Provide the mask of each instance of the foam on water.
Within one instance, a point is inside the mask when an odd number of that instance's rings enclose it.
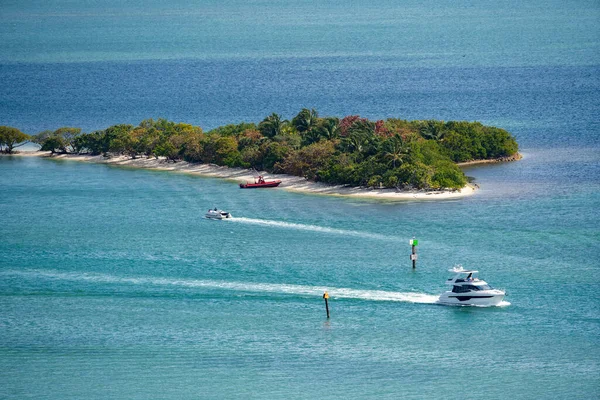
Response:
[[[506,301],[502,301],[497,305],[480,305],[460,304],[452,304],[437,302],[437,300],[436,299],[436,303],[442,305],[452,307],[475,307],[480,308],[501,307],[506,307],[510,305],[511,305],[511,303]]]
[[[366,290],[347,288],[330,288],[323,286],[316,286],[285,284],[259,283],[235,282],[208,280],[165,278],[131,277],[119,277],[105,274],[75,273],[65,273],[50,271],[37,270],[28,272],[20,271],[6,271],[1,275],[15,275],[73,281],[87,281],[97,283],[170,286],[192,288],[203,288],[245,292],[281,294],[303,296],[321,296],[326,290],[332,298],[345,299],[354,299],[372,301],[385,301],[404,302],[424,304],[435,304],[448,305],[439,302],[439,295],[413,292],[397,292],[378,290]],[[507,307],[512,303],[503,301],[496,306],[485,306],[479,305],[474,307],[486,308],[491,307]],[[449,305],[461,307],[465,305]]]
[[[248,224],[277,227],[279,228],[311,231],[339,235],[359,237],[378,240],[399,241],[399,238],[384,235],[366,232],[339,229],[314,225],[300,224],[271,220],[267,220],[239,217],[228,218],[227,221]]]
[[[435,304],[440,296],[423,293],[382,291],[378,290],[366,290],[347,288],[334,288],[322,286],[315,286],[284,284],[234,282],[207,280],[141,277],[121,277],[104,274],[82,273],[66,273],[44,270],[34,270],[32,271],[5,271],[0,274],[44,279],[115,284],[150,285],[169,286],[191,288],[200,288],[219,289],[244,292],[284,294],[303,296],[322,296],[326,290],[332,298],[345,299],[355,299],[373,301],[390,301],[429,304]]]

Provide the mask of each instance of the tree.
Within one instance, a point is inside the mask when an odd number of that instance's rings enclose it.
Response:
[[[356,130],[350,132],[348,136],[343,139],[343,144],[348,152],[353,152],[361,154],[365,151],[369,143],[371,138],[368,132],[361,130]]]
[[[174,161],[174,162],[178,159],[179,151],[167,138],[163,138],[156,146],[154,150],[155,157],[164,157],[168,160]]]
[[[341,119],[339,123],[340,129],[340,135],[343,137],[347,136],[352,125],[357,121],[362,120],[366,120],[357,115],[350,115],[352,116],[347,116]]]
[[[419,132],[423,138],[430,140],[434,140],[438,141],[442,139],[446,132],[444,123],[442,121],[429,120],[425,121],[420,121],[420,125]]]
[[[297,131],[301,133],[309,131],[315,127],[316,127],[318,120],[318,115],[317,111],[313,109],[309,110],[304,107],[292,120],[292,124],[296,127]]]
[[[440,188],[459,189],[465,186],[467,179],[457,165],[448,160],[437,161],[434,167],[434,172],[431,178],[431,186],[434,188]]]
[[[458,133],[452,131],[446,134],[443,145],[447,153],[451,159],[455,162],[459,162],[468,161],[473,159],[471,144],[468,138]]]
[[[256,124],[252,123],[247,123],[243,122],[238,124],[231,124],[216,128],[206,133],[209,134],[217,134],[221,136],[239,136],[248,130],[257,130]]]
[[[238,144],[235,137],[229,136],[224,136],[217,139],[215,143],[216,145],[216,163],[220,165],[226,165],[230,167],[236,167],[240,166],[242,162],[242,158],[240,153],[238,149]]]
[[[306,146],[319,141],[321,138],[321,136],[318,130],[313,128],[302,133],[302,143]]]
[[[56,152],[66,152],[66,144],[62,136],[57,134],[58,130],[56,131],[45,130],[34,136],[32,139],[33,142],[38,144],[41,146],[40,151],[49,151],[53,154]]]
[[[276,164],[282,162],[284,159],[292,150],[286,143],[272,142],[264,142],[260,147],[261,153],[263,154],[262,163],[262,169],[269,171],[274,169]]]
[[[379,136],[384,137],[389,137],[394,133],[390,131],[383,120],[379,120],[375,122],[375,126],[374,133]]]
[[[61,137],[53,136],[48,136],[50,137],[46,138],[41,146],[41,151],[49,151],[53,154],[56,152],[62,152],[64,151],[60,150],[65,148],[64,142]]]
[[[120,124],[109,127],[105,130],[105,134],[103,142],[103,152],[106,153],[110,152],[122,154],[131,154],[136,152],[135,146],[136,142],[130,133],[134,126],[127,124]]]
[[[29,142],[31,138],[30,136],[22,132],[16,128],[5,126],[0,126],[0,150],[3,150],[3,147],[6,146],[5,152],[11,154],[14,148],[19,147]]]
[[[243,167],[249,168],[251,167],[257,169],[261,168],[263,156],[258,145],[254,145],[250,146],[245,146],[241,152],[242,164]]]
[[[313,179],[317,178],[319,170],[326,166],[330,162],[331,158],[335,151],[333,143],[329,141],[324,141],[312,144],[301,149],[290,153],[279,166],[284,172],[290,174],[298,176],[302,176],[308,179]]]
[[[405,158],[408,153],[408,149],[405,145],[400,135],[396,134],[384,142],[384,149],[383,156],[392,164],[392,168],[395,169],[398,163],[403,162]]]
[[[340,134],[340,122],[338,118],[324,118],[320,123],[317,129],[321,137],[327,140],[333,140],[339,138]]]
[[[282,127],[288,122],[282,119],[277,113],[273,113],[264,119],[258,126],[259,131],[266,137],[271,138],[282,133]]]
[[[512,156],[518,152],[518,145],[514,138],[505,130],[493,127],[483,127],[483,134],[482,145],[485,147],[487,156],[495,158],[501,157]]]
[[[84,153],[90,153],[93,155],[98,155],[102,153],[102,145],[104,138],[104,131],[96,131],[89,133],[84,133],[76,137],[73,141],[74,151],[79,154]]]
[[[63,143],[63,147],[61,150],[65,153],[69,152],[69,150],[72,152],[76,152],[76,139],[81,133],[81,128],[67,127],[62,127],[58,129],[52,133],[57,136],[62,138]]]

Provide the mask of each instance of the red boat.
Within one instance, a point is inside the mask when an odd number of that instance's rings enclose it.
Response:
[[[258,178],[256,178],[254,183],[250,183],[248,182],[239,184],[240,188],[260,188],[277,187],[281,182],[281,180],[267,181],[266,182],[262,176],[258,176]]]

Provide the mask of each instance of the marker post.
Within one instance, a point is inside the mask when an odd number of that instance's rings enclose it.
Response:
[[[326,311],[328,320],[330,318],[330,314],[328,304],[328,300],[329,296],[328,292],[324,292],[323,297],[325,301]]]
[[[410,240],[410,244],[412,247],[412,254],[411,252],[410,258],[412,262],[412,268],[415,269],[416,267],[416,261],[418,257],[416,251],[416,247],[418,244],[418,240],[413,238],[413,239]]]

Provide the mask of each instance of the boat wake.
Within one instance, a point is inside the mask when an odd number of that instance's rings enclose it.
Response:
[[[486,308],[496,308],[501,307],[499,308],[510,306],[511,304],[510,302],[506,301],[501,301],[499,304],[495,305],[483,305],[461,304],[452,304],[444,303],[436,301],[435,303],[440,305],[452,307],[465,307]]]
[[[288,229],[292,229],[310,231],[332,234],[365,238],[378,240],[397,241],[400,239],[380,234],[357,231],[332,228],[319,226],[285,222],[272,220],[267,220],[239,217],[234,217],[229,219],[227,221],[248,224],[269,226]]]
[[[85,273],[66,273],[43,270],[35,270],[33,271],[7,271],[0,273],[0,275],[10,275],[41,279],[81,282],[91,282],[95,283],[164,286],[170,286],[176,288],[199,288],[223,290],[242,292],[280,294],[312,297],[316,296],[321,297],[326,290],[331,298],[346,299],[354,299],[370,301],[386,301],[428,304],[435,304],[440,296],[422,293],[385,291],[379,290],[367,290],[318,286],[283,284],[235,282],[204,280],[145,277],[121,277],[103,274]]]

